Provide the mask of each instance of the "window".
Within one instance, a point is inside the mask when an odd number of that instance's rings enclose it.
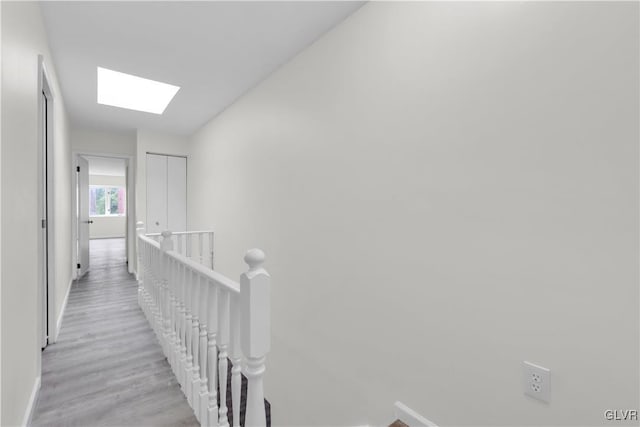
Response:
[[[125,187],[121,187],[90,185],[89,190],[89,210],[90,216],[122,216],[126,214],[126,204]]]

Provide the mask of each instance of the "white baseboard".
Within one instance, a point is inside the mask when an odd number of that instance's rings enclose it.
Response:
[[[70,280],[67,289],[59,315],[56,324],[56,333],[54,338],[54,342],[57,342],[60,331],[62,321],[66,308],[73,280]]]
[[[38,396],[41,384],[41,378],[39,375],[35,380],[31,395],[29,400],[23,420],[22,426],[28,426],[31,424],[33,413]]]
[[[395,419],[399,420],[411,427],[438,427],[436,424],[428,420],[402,403],[398,401],[394,405],[395,415]]]
[[[104,236],[90,237],[90,240],[111,239],[117,239],[124,238],[127,236],[121,235],[117,235],[115,236]]]

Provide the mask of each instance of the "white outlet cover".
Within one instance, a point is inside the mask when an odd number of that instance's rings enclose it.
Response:
[[[550,370],[527,361],[524,361],[522,365],[524,393],[529,396],[541,401],[549,403],[550,401]]]

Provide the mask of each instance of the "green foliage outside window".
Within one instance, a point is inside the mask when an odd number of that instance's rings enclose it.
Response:
[[[90,216],[118,216],[125,215],[126,212],[125,207],[126,199],[124,187],[110,187],[91,185],[89,189],[89,196]]]

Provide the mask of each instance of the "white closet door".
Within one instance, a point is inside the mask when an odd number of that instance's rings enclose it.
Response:
[[[161,232],[168,229],[167,212],[167,156],[151,154],[147,154],[146,169],[146,185],[147,189],[146,194],[147,198],[146,207],[146,229],[148,233]]]
[[[182,157],[178,157],[168,156],[168,177],[167,181],[168,207],[167,211],[168,229],[172,231],[186,231],[187,214],[186,210],[187,202],[187,185],[186,187],[187,169],[186,158]]]

